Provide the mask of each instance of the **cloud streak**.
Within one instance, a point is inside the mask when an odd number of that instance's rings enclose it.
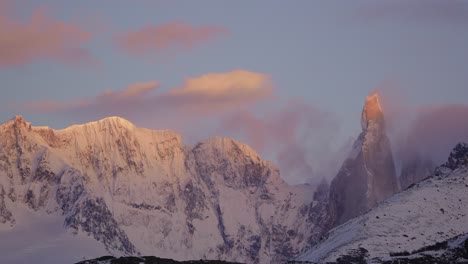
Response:
[[[104,108],[108,107],[117,109],[122,105],[127,105],[132,103],[139,104],[137,103],[143,99],[160,85],[157,81],[151,81],[149,82],[141,82],[132,84],[123,89],[114,91],[109,89],[100,94],[96,95],[94,98],[82,98],[65,102],[53,101],[44,101],[32,102],[22,105],[23,108],[30,111],[52,113],[50,112],[67,111],[71,110],[76,111],[91,107],[95,108],[99,106]]]
[[[468,104],[462,104],[420,105],[414,104],[408,97],[396,84],[391,85],[383,85],[378,89],[382,99],[382,104],[386,122],[386,130],[391,142],[395,160],[398,170],[406,163],[419,159],[423,161],[432,161],[435,165],[439,165],[446,161],[448,155],[455,145],[460,142],[468,142],[468,125],[467,121],[468,113]]]
[[[171,90],[170,94],[174,96],[204,97],[214,99],[220,99],[227,98],[231,100],[254,100],[271,94],[272,90],[272,85],[267,75],[243,70],[236,70],[226,73],[212,73],[193,78],[186,79],[182,87]]]
[[[115,37],[117,47],[131,55],[138,56],[154,55],[159,53],[177,50],[187,50],[206,42],[217,38],[227,33],[226,29],[222,27],[209,25],[195,26],[182,22],[177,21],[159,25],[146,25],[140,29],[118,34]]]
[[[231,111],[272,96],[273,87],[268,75],[244,70],[235,70],[230,72],[218,73],[211,73],[196,77],[186,79],[181,86],[164,91],[157,92],[160,83],[156,81],[136,83],[120,90],[107,90],[93,97],[76,99],[64,102],[56,101],[39,101],[13,106],[13,108],[37,112],[52,113],[78,117],[85,120],[90,120],[111,115],[116,115],[130,118],[139,116],[145,113],[153,117],[164,117],[169,116],[177,118],[207,114],[211,116]]]
[[[408,156],[416,154],[422,157],[430,159],[436,162],[436,164],[440,164],[446,161],[448,155],[455,145],[460,142],[468,142],[468,124],[467,120],[468,114],[468,105],[456,105],[446,105],[422,107],[418,111],[414,119],[408,129],[408,132],[400,136],[397,141],[397,149],[402,158],[408,158]]]
[[[40,60],[53,60],[68,64],[78,64],[89,61],[93,58],[85,46],[91,39],[92,34],[75,24],[62,21],[55,19],[47,14],[44,7],[40,7],[34,10],[30,18],[26,21],[21,21],[11,18],[5,13],[0,13],[0,67],[9,67],[31,63]]]

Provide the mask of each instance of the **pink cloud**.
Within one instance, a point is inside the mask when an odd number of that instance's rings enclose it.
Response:
[[[299,100],[295,100],[263,115],[256,115],[249,111],[241,111],[233,114],[223,119],[218,130],[217,134],[228,135],[243,140],[266,157],[273,160],[280,168],[283,179],[294,184],[306,182],[317,183],[324,178],[332,179],[337,172],[347,153],[350,142],[340,143],[335,143],[339,133],[340,123],[338,119],[333,113],[325,112]]]
[[[71,23],[67,23],[50,17],[45,11],[44,7],[40,7],[35,10],[28,21],[20,21],[10,18],[6,13],[0,14],[0,67],[6,67],[30,63],[42,59],[47,59],[60,61],[66,63],[79,63],[91,60],[91,54],[83,47],[91,40],[91,34],[75,24]]]
[[[51,101],[41,101],[28,103],[21,106],[23,108],[31,111],[52,112],[72,110],[78,110],[84,108],[99,106],[106,107],[113,107],[118,108],[121,103],[137,102],[143,99],[160,85],[157,81],[151,81],[149,82],[141,82],[132,84],[120,90],[107,90],[102,93],[97,95],[93,98],[82,98],[65,102]]]
[[[148,82],[140,82],[132,84],[121,90],[115,91],[111,90],[107,90],[103,93],[95,97],[97,102],[104,101],[115,102],[133,99],[137,98],[138,99],[143,99],[147,95],[148,95],[157,88],[160,84],[156,81],[152,81]]]
[[[22,105],[22,109],[23,108],[27,110],[43,112],[51,112],[58,111],[66,107],[68,105],[65,103],[53,101],[39,101],[37,102],[31,102],[27,104]]]
[[[405,133],[400,134],[396,141],[398,154],[403,158],[407,158],[410,155],[418,154],[418,155],[432,160],[439,164],[446,161],[448,155],[454,146],[460,142],[468,142],[468,122],[466,122],[468,115],[468,105],[442,105],[438,106],[427,106],[418,108],[413,120]]]
[[[189,78],[179,87],[164,91],[156,92],[159,83],[155,81],[133,84],[121,90],[107,90],[93,97],[77,99],[63,102],[50,100],[46,101],[31,102],[21,105],[11,106],[14,108],[38,112],[55,113],[63,115],[79,117],[86,120],[90,120],[111,115],[115,115],[130,118],[137,117],[147,114],[154,118],[167,118],[171,115],[173,119],[180,118],[186,119],[207,116],[214,116],[241,108],[271,97],[273,90],[269,76],[264,74],[242,70],[236,70],[231,72],[219,73],[210,73],[197,77]]]
[[[242,70],[235,70],[230,72],[220,73],[211,73],[192,78],[186,79],[182,87],[173,89],[170,92],[171,95],[176,96],[202,97],[221,100],[222,99],[227,98],[231,100],[253,100],[271,95],[272,91],[272,85],[268,76],[264,74]]]
[[[209,41],[227,33],[227,30],[223,27],[207,25],[197,27],[183,22],[170,22],[170,23],[159,25],[148,25],[140,29],[120,34],[116,36],[117,46],[130,54],[139,56],[177,49],[190,49],[202,43]]]
[[[419,105],[410,100],[405,91],[395,83],[391,84],[387,82],[387,85],[383,85],[378,89],[381,96],[381,101],[386,121],[386,131],[391,141],[397,168],[406,162],[415,159],[429,160],[438,165],[444,162],[447,158],[449,153],[454,146],[461,141],[468,142],[468,123],[466,122],[468,115],[468,105],[464,104]]]

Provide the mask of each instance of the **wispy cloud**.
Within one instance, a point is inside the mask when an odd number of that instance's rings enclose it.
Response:
[[[156,81],[152,81],[148,82],[140,82],[132,84],[128,86],[124,89],[115,91],[111,90],[108,90],[101,94],[94,99],[99,102],[108,102],[115,103],[121,101],[131,100],[138,99],[143,99],[147,95],[148,95],[157,88],[160,84]]]
[[[184,116],[203,114],[215,115],[235,109],[272,96],[273,87],[268,75],[244,70],[235,70],[230,72],[220,73],[211,73],[196,77],[186,79],[182,85],[164,92],[157,92],[155,88],[159,87],[159,82],[155,81],[138,83],[133,84],[121,90],[107,90],[93,97],[75,99],[68,101],[38,101],[12,106],[17,109],[37,112],[58,113],[64,115],[77,116],[89,120],[111,115],[116,115],[130,118],[134,116],[149,115],[153,117],[170,115],[174,118]]]
[[[34,62],[42,59],[58,61],[69,64],[74,64],[92,61],[92,56],[85,46],[91,40],[92,34],[75,24],[59,20],[52,17],[47,13],[45,7],[42,6],[34,10],[31,16],[25,21],[18,20],[10,16],[5,12],[0,12],[0,67],[9,67]]]
[[[259,73],[242,70],[235,70],[227,73],[210,73],[194,78],[188,78],[184,83],[182,87],[171,90],[170,95],[175,96],[202,97],[221,100],[221,99],[225,98],[229,100],[253,100],[270,95],[272,91],[272,85],[267,75]]]
[[[466,122],[468,115],[468,104],[462,104],[420,105],[411,100],[404,90],[395,83],[387,83],[378,88],[386,121],[386,130],[391,140],[397,168],[405,162],[417,158],[432,160],[437,165],[445,162],[450,151],[456,144],[463,141],[468,143],[468,123]]]
[[[93,107],[109,108],[108,111],[112,108],[117,109],[122,105],[127,105],[132,103],[137,104],[141,101],[155,89],[160,85],[157,81],[152,81],[148,82],[141,82],[132,84],[120,90],[112,90],[110,89],[106,90],[102,93],[90,98],[83,98],[67,101],[55,101],[51,100],[47,101],[40,101],[30,102],[19,106],[13,106],[11,107],[22,108],[28,111],[50,112],[54,112],[72,110],[78,110]]]
[[[156,25],[147,25],[139,29],[119,34],[117,34],[115,38],[117,47],[132,55],[139,56],[145,56],[158,54],[164,52],[168,52],[176,50],[184,50],[191,49],[201,44],[219,37],[227,33],[227,29],[222,27],[209,25],[195,26],[182,22],[175,21],[166,24]]]
[[[256,115],[249,111],[241,111],[233,114],[223,119],[218,130],[218,134],[228,135],[240,138],[252,146],[261,153],[268,153],[267,158],[271,158],[279,166],[283,178],[289,182],[294,184],[307,182],[312,183],[317,183],[324,178],[330,179],[335,176],[348,150],[349,142],[334,144],[339,135],[340,123],[337,117],[332,113],[323,111],[299,100],[294,100],[263,115]]]
[[[397,139],[397,151],[402,158],[416,154],[422,157],[431,159],[439,164],[445,161],[452,148],[459,142],[468,142],[468,122],[466,122],[468,115],[468,105],[458,104],[450,105],[427,106],[418,108],[413,120],[408,128],[406,133],[402,133]]]

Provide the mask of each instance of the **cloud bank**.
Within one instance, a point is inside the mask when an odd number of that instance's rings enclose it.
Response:
[[[408,128],[407,133],[400,136],[397,140],[397,150],[402,159],[415,154],[432,160],[438,165],[446,161],[448,155],[455,145],[460,142],[468,142],[468,105],[443,105],[435,106],[423,107],[419,109],[414,119]]]
[[[407,99],[409,97],[395,85],[386,85],[378,88],[382,96],[382,105],[386,121],[386,129],[391,141],[396,163],[398,168],[405,162],[416,158],[433,161],[435,165],[439,165],[445,162],[450,152],[457,143],[462,142],[468,142],[468,104],[462,104],[422,105],[417,105]]]
[[[144,26],[140,29],[130,31],[118,34],[115,37],[117,47],[131,55],[139,56],[143,56],[165,52],[175,50],[173,49],[182,50],[191,49],[201,44],[219,37],[227,33],[226,29],[222,27],[209,25],[195,26],[182,22],[177,21],[159,25],[148,25]]]
[[[136,83],[120,90],[107,90],[93,97],[75,99],[63,102],[59,101],[39,101],[13,106],[14,108],[37,112],[53,113],[77,117],[83,120],[90,120],[111,115],[116,115],[131,118],[137,117],[143,113],[148,113],[155,118],[159,117],[170,116],[174,118],[182,118],[199,115],[206,115],[211,116],[237,109],[258,101],[272,96],[273,87],[269,76],[265,74],[243,70],[234,70],[229,72],[219,73],[210,73],[197,77],[187,78],[181,86],[164,91],[156,92],[159,82],[155,81]]]
[[[75,24],[66,22],[53,18],[46,12],[44,6],[34,10],[30,18],[26,21],[17,20],[9,16],[4,12],[0,12],[0,67],[10,67],[34,62],[43,59],[57,61],[69,64],[77,64],[90,61],[92,57],[90,53],[84,46],[91,40],[92,34]]]
[[[329,180],[335,176],[344,159],[347,155],[351,142],[344,142],[336,143],[340,129],[340,120],[332,113],[326,112],[306,104],[299,100],[295,100],[262,116],[256,115],[248,111],[238,112],[222,120],[218,134],[231,135],[246,141],[261,153],[267,153],[266,158],[271,159],[279,166],[283,179],[292,184],[307,183],[317,184],[324,178]]]

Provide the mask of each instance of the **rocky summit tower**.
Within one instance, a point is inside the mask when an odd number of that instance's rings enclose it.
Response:
[[[330,206],[329,210],[335,225],[343,223],[348,220],[365,212],[381,201],[389,197],[398,190],[397,180],[390,142],[385,132],[385,128],[384,115],[380,103],[378,94],[374,93],[366,97],[361,119],[362,131],[358,138],[353,145],[352,151],[344,162],[340,170],[337,175],[333,180],[330,187]]]

